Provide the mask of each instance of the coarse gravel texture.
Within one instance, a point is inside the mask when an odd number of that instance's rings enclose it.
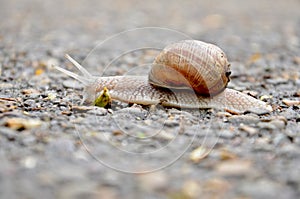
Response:
[[[177,199],[210,198],[300,198],[300,11],[300,0],[275,1],[262,0],[244,1],[233,0],[223,1],[139,1],[119,0],[110,2],[77,0],[73,1],[1,0],[0,5],[0,158],[0,198],[163,198]],[[69,54],[81,63],[94,75],[118,75],[145,72],[144,65],[149,65],[157,53],[156,42],[167,43],[167,33],[176,34],[168,28],[177,30],[192,38],[216,44],[225,51],[231,64],[232,76],[229,86],[272,104],[274,111],[268,114],[256,112],[235,115],[219,110],[183,110],[160,107],[150,107],[113,102],[111,109],[81,105],[83,85],[54,69],[51,65],[57,65],[77,73],[76,69],[63,56]],[[162,27],[134,30],[132,34],[125,33],[108,40],[113,35],[126,30],[144,27]],[[142,44],[146,40],[152,41],[153,46]],[[183,36],[174,36],[170,41]],[[103,45],[96,45],[106,40]]]

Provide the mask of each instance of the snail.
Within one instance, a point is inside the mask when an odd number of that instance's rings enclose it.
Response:
[[[184,108],[212,108],[223,109],[231,112],[240,113],[253,109],[262,110],[266,112],[272,112],[272,107],[264,102],[241,92],[226,87],[229,81],[230,71],[230,67],[225,54],[220,48],[215,45],[196,40],[184,40],[169,45],[163,49],[155,59],[148,76],[121,76],[99,77],[93,76],[83,67],[68,55],[65,57],[80,70],[83,76],[81,76],[55,65],[56,69],[74,78],[85,85],[84,101],[92,103],[103,89],[107,88],[112,99],[129,103],[133,103],[145,105],[154,105],[161,104],[162,106]]]

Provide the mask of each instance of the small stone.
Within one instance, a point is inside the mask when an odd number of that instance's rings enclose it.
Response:
[[[208,149],[201,146],[195,149],[190,153],[189,158],[192,162],[197,163],[198,163],[203,159],[207,157],[209,153],[209,150]]]
[[[254,124],[259,122],[259,118],[258,116],[250,115],[234,115],[228,118],[228,120],[229,122],[234,123],[252,124],[254,123]]]
[[[12,129],[17,130],[27,129],[36,128],[42,125],[42,122],[40,120],[36,119],[31,119],[15,118],[10,118],[5,121],[5,126],[6,126]]]
[[[204,182],[201,186],[203,190],[203,192],[210,193],[210,195],[211,196],[212,196],[211,194],[216,197],[211,197],[214,198],[222,198],[224,195],[230,188],[231,187],[229,182],[223,179],[219,178],[212,178]],[[206,198],[210,198],[210,197],[204,197]]]
[[[222,130],[220,134],[219,134],[221,138],[230,139],[234,137],[235,137],[235,132],[233,131],[227,130],[223,130],[223,132]]]
[[[169,133],[163,130],[159,131],[159,133],[157,134],[157,138],[165,140],[172,140],[176,137],[171,133]]]
[[[224,149],[220,151],[220,156],[221,160],[227,160],[236,159],[237,157],[237,155],[231,152],[226,149]]]
[[[278,119],[273,119],[275,120],[271,120],[270,122],[260,122],[256,125],[261,129],[267,129],[271,130],[278,129],[284,129],[286,125],[285,121]]]
[[[0,135],[5,137],[9,140],[15,140],[19,135],[17,132],[9,128],[3,127],[1,128],[0,129]]]
[[[286,120],[288,119],[283,116],[274,116],[276,117],[272,117],[271,120],[280,120],[284,122],[285,124],[286,126],[288,121],[289,120]]]
[[[273,140],[273,144],[276,146],[278,146],[287,141],[287,139],[286,135],[282,134],[277,134]]]
[[[39,94],[40,92],[38,90],[31,88],[27,89],[24,89],[20,92],[23,94],[28,94],[26,95],[31,94]]]
[[[28,135],[30,136],[22,137],[23,138],[19,140],[19,142],[21,145],[28,146],[34,145],[36,142],[36,137],[34,136]]]
[[[165,126],[168,127],[174,127],[179,126],[179,122],[175,120],[169,119],[167,119],[164,123]]]
[[[253,135],[257,134],[258,132],[258,130],[254,128],[244,124],[240,124],[239,128],[241,128],[239,129],[248,133],[248,134],[252,136]]]
[[[285,121],[277,119],[275,120],[273,120],[269,123],[275,126],[275,128],[279,129],[283,129],[287,126],[286,125]]]
[[[107,115],[108,111],[107,109],[102,107],[94,106],[92,110],[87,111],[87,113],[92,115],[101,116]]]
[[[36,158],[32,156],[27,156],[29,157],[25,157],[22,161],[22,164],[25,168],[30,169],[31,169],[35,168],[37,163],[37,159]]]
[[[224,17],[223,15],[215,14],[210,14],[212,15],[207,15],[207,16],[203,18],[201,24],[203,24],[203,27],[209,29],[215,29],[219,28],[224,25],[225,19],[224,21]]]
[[[165,173],[161,171],[159,171],[157,172],[149,173],[145,174],[141,174],[139,177],[140,184],[144,190],[151,191],[159,191],[164,190],[167,186],[169,182],[167,177]]]
[[[250,173],[252,173],[253,170],[252,166],[252,162],[248,160],[241,160],[233,159],[235,160],[230,160],[222,162],[216,166],[216,169],[220,174],[228,176],[235,176],[246,175]]]
[[[283,78],[278,78],[274,79],[268,79],[265,81],[269,84],[276,85],[280,84],[284,84],[288,82],[288,80]]]
[[[300,149],[297,145],[293,144],[287,144],[285,145],[278,150],[278,153],[281,155],[283,155],[287,157],[299,157],[300,153]]]
[[[266,137],[260,137],[258,138],[257,138],[255,142],[257,146],[265,146],[269,145],[271,141],[270,138]]]
[[[48,93],[47,98],[47,99],[52,100],[54,100],[56,97],[56,93]]]
[[[295,100],[283,99],[282,102],[288,106],[296,106],[300,105],[300,100]]]
[[[274,130],[276,127],[268,122],[260,122],[256,125],[261,129],[265,129]]]
[[[202,189],[200,184],[194,180],[189,180],[185,182],[184,183],[182,189],[182,193],[183,191],[184,195],[188,196],[188,198],[198,198],[200,195]]]
[[[97,187],[97,192],[95,196],[95,198],[101,198],[105,199],[103,198],[112,199],[117,199],[118,197],[117,190],[112,187],[106,186],[102,186],[98,188]]]
[[[273,109],[269,104],[268,107],[265,109],[253,107],[247,110],[247,112],[248,112],[258,115],[264,115],[269,113],[274,110]]]
[[[29,99],[25,101],[24,102],[23,104],[28,107],[34,107],[35,105],[35,100],[31,99]]]
[[[249,196],[249,198],[289,198],[288,193],[284,194],[284,193],[285,192],[281,191],[279,192],[283,194],[278,195],[278,193],[276,190],[280,189],[280,186],[275,181],[271,181],[266,179],[261,179],[253,182],[246,181],[242,183],[241,184],[238,188],[241,193],[245,195]],[[284,197],[283,196],[283,195],[286,195]]]
[[[295,56],[293,59],[293,63],[299,65],[300,65],[300,56]]]
[[[75,146],[73,141],[66,138],[62,138],[59,140],[54,140],[51,142],[50,143],[48,147],[49,147],[49,153],[51,153],[59,155],[68,155],[75,150]]]
[[[274,97],[270,95],[262,95],[260,98],[260,100],[265,101],[263,100],[271,99]]]
[[[141,119],[146,117],[148,113],[147,111],[140,106],[139,105],[135,105],[131,107],[124,108],[118,111],[118,113],[120,113],[126,115],[130,115],[130,117],[135,117],[137,119],[141,120]]]
[[[3,89],[9,89],[13,88],[13,84],[9,83],[0,83],[0,88]]]
[[[242,92],[253,97],[257,97],[258,96],[258,92],[256,91],[247,90]]]
[[[233,115],[228,112],[218,112],[216,115],[219,117],[223,118],[224,117],[229,117]]]
[[[86,112],[92,110],[94,110],[94,107],[92,106],[72,106],[72,110],[75,112],[80,112],[78,113]]]

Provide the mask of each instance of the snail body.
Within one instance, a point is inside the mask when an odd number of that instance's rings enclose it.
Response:
[[[258,109],[262,109],[268,112],[272,111],[272,107],[266,104],[266,103],[240,92],[226,87],[229,81],[230,69],[225,53],[217,46],[194,40],[184,40],[166,47],[156,58],[150,71],[149,76],[122,76],[100,77],[93,76],[84,68],[74,60],[70,56],[66,55],[67,59],[73,63],[81,72],[84,76],[81,76],[57,66],[54,68],[76,79],[85,85],[84,101],[89,102],[93,102],[105,86],[108,90],[112,99],[130,103],[149,105],[155,105],[159,104],[170,107],[187,108],[211,108],[224,109],[235,112],[241,113],[254,108]]]

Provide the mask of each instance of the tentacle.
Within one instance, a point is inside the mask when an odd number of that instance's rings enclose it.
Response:
[[[89,78],[93,76],[82,66],[76,61],[67,54],[64,56],[75,66],[81,71],[84,76],[84,77]]]
[[[82,66],[67,54],[64,56],[84,75],[82,76],[81,76],[65,69],[62,69],[64,68],[58,66],[54,66],[54,68],[79,81],[85,85],[86,86],[92,83],[95,79],[95,77],[94,77]]]

